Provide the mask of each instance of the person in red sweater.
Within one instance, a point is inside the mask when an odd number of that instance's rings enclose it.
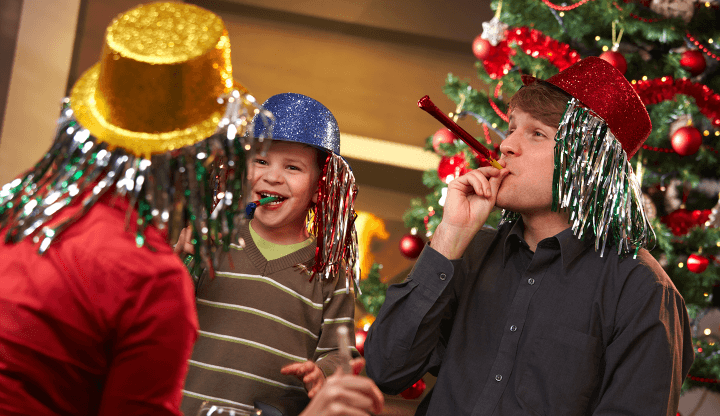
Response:
[[[192,281],[184,265],[167,242],[174,241],[188,220],[195,225],[198,252],[205,266],[211,268],[216,246],[209,241],[237,237],[232,233],[217,233],[232,228],[240,188],[244,175],[244,146],[254,147],[255,139],[242,130],[256,110],[270,118],[232,77],[229,40],[221,18],[206,10],[184,3],[150,3],[133,9],[117,17],[107,29],[101,60],[77,81],[62,111],[54,144],[33,169],[0,189],[0,415],[180,415],[181,391],[198,326]],[[211,180],[219,177],[228,178],[221,185]]]

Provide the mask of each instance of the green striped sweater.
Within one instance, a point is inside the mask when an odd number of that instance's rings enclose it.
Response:
[[[294,376],[281,375],[280,370],[285,364],[314,360],[328,377],[339,364],[336,335],[337,326],[344,325],[348,327],[350,334],[354,334],[354,293],[352,285],[347,289],[344,275],[332,282],[322,282],[299,271],[295,264],[312,262],[316,248],[313,244],[275,260],[267,261],[257,248],[246,225],[240,232],[246,247],[232,246],[229,254],[223,256],[214,279],[201,277],[197,293],[197,307],[200,330],[192,355],[183,393],[182,411],[187,416],[196,416],[202,401],[240,408],[252,408],[255,401],[270,404],[289,416],[299,414],[308,403],[307,393],[302,382]]]

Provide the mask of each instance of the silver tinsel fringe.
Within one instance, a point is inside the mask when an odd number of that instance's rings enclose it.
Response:
[[[137,211],[136,242],[139,247],[145,246],[144,229],[151,224],[161,230],[167,230],[168,244],[174,244],[183,228],[192,223],[195,252],[201,257],[197,267],[208,267],[211,274],[221,251],[239,238],[237,232],[241,223],[245,221],[243,196],[246,154],[256,150],[250,122],[255,112],[260,112],[262,122],[272,124],[273,116],[258,105],[252,96],[235,91],[218,100],[226,106],[226,113],[214,135],[194,145],[146,158],[121,148],[110,149],[107,144],[99,141],[75,120],[68,99],[64,103],[55,140],[51,148],[33,169],[0,189],[0,229],[7,227],[6,242],[14,243],[29,237],[39,244],[38,251],[42,256],[60,233],[79,219],[108,191],[119,197],[127,197],[129,203],[125,227],[130,229],[131,211]],[[81,209],[52,228],[46,226],[62,209],[79,202]],[[260,137],[257,142],[265,142],[266,146],[270,141]]]
[[[554,182],[553,180],[553,211],[568,209],[569,219],[574,235],[581,239],[589,234],[595,237],[595,248],[603,256],[606,245],[616,245],[618,254],[631,253],[636,255],[639,249],[655,242],[655,234],[644,212],[641,190],[625,151],[602,119],[581,105],[577,99],[571,99],[556,134]],[[502,222],[511,222],[520,218],[516,212],[504,211]]]

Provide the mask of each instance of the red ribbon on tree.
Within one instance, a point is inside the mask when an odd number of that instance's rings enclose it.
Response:
[[[505,39],[495,46],[493,52],[483,63],[485,70],[492,79],[498,79],[509,72],[514,64],[510,57],[516,53],[511,46],[514,44],[521,48],[525,53],[533,57],[546,59],[561,71],[582,59],[577,51],[571,49],[569,45],[558,41],[544,34],[538,30],[525,27],[507,29]]]
[[[679,94],[683,94],[694,98],[695,102],[701,113],[710,119],[713,126],[720,127],[720,94],[716,93],[706,85],[693,82],[687,79],[675,79],[672,77],[666,76],[659,78],[635,82],[633,86],[646,106],[659,103],[663,101],[674,99],[675,95]]]

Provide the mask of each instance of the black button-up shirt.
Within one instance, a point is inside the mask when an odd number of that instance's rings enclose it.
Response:
[[[635,258],[606,250],[602,258],[589,239],[580,242],[569,229],[539,243],[534,254],[522,238],[522,220],[515,224],[505,224],[499,230],[481,229],[460,260],[450,261],[430,247],[426,247],[406,281],[388,288],[386,300],[366,339],[365,352],[368,374],[385,393],[398,394],[429,371],[438,377],[434,388],[418,408],[417,415],[589,415],[594,414],[675,415],[681,386],[693,360],[690,327],[684,301],[665,272],[645,249]]]

